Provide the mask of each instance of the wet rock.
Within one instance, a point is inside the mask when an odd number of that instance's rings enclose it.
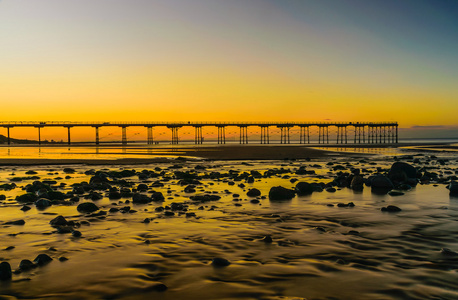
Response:
[[[61,262],[64,262],[68,260],[68,258],[63,256],[61,257],[60,257],[57,259]]]
[[[0,280],[2,281],[11,280],[12,276],[12,272],[10,264],[7,262],[3,262],[1,263],[0,264]]]
[[[190,199],[194,201],[208,202],[209,201],[216,201],[221,199],[221,197],[217,195],[204,194],[200,194],[198,195],[190,196]]]
[[[37,265],[42,266],[52,261],[53,259],[49,256],[46,254],[39,254],[34,260],[34,261]]]
[[[48,207],[52,205],[52,202],[46,199],[45,199],[41,198],[43,199],[37,199],[39,200],[35,201],[35,206],[39,209],[43,209]]]
[[[416,178],[417,176],[417,171],[415,167],[407,163],[398,161],[398,162],[393,163],[393,164],[390,169],[389,173],[389,177],[396,180],[403,181],[403,178],[407,177],[408,178]]]
[[[111,200],[117,200],[121,199],[121,193],[118,191],[110,191],[108,195],[108,198]]]
[[[402,209],[398,207],[393,205],[390,205],[386,207],[382,207],[381,210],[381,211],[386,212],[398,212],[402,211]]]
[[[231,264],[230,261],[224,258],[214,258],[212,261],[212,265],[216,267],[225,267],[230,265]]]
[[[164,214],[166,216],[173,216],[176,214],[174,212],[170,211],[165,211]]]
[[[311,183],[303,182],[298,182],[295,187],[295,191],[296,191],[298,195],[305,195],[312,194],[314,190],[313,185],[309,184]]]
[[[67,234],[72,232],[74,230],[69,226],[61,226],[57,227],[57,232],[60,234]]]
[[[340,207],[355,207],[355,204],[352,202],[350,202],[346,204],[344,203],[338,203],[337,206]]]
[[[262,240],[263,242],[268,243],[272,243],[273,241],[272,237],[270,235],[266,235]]]
[[[68,222],[61,214],[50,221],[50,225],[53,226],[64,226],[68,224]]]
[[[83,202],[77,206],[77,210],[80,212],[85,213],[89,213],[94,212],[100,209],[94,203],[90,202]]]
[[[254,204],[258,204],[261,202],[257,199],[252,199],[251,201],[250,199],[250,203]]]
[[[152,201],[159,202],[164,201],[165,199],[165,198],[161,192],[155,192],[153,193],[152,193],[151,197]]]
[[[372,192],[382,194],[386,194],[386,193],[394,188],[393,184],[389,178],[382,175],[377,175],[373,177],[372,177],[370,185],[371,185]]]
[[[451,257],[458,256],[458,253],[448,248],[442,248],[441,250],[441,254],[448,256],[453,256]]]
[[[448,187],[449,191],[449,195],[454,197],[458,197],[458,182],[453,181],[451,182],[450,183]]]
[[[328,192],[332,193],[336,192],[336,189],[333,187],[327,187],[325,190]]]
[[[32,208],[26,205],[25,205],[23,206],[22,206],[20,210],[24,211],[24,212],[29,210]]]
[[[22,219],[19,220],[11,221],[4,223],[7,225],[24,225],[25,223],[26,222]]]
[[[165,284],[161,283],[155,283],[145,289],[147,291],[152,291],[163,292],[167,290],[168,288]]]
[[[388,194],[391,196],[401,196],[405,194],[403,192],[395,191],[390,191]]]
[[[118,208],[114,207],[113,207],[109,209],[110,214],[111,213],[117,212],[120,210]]]
[[[272,187],[269,192],[269,199],[272,200],[288,200],[292,199],[295,195],[296,194],[294,190],[285,188],[281,186],[275,186],[277,187]]]
[[[184,190],[185,193],[194,193],[196,192],[195,185],[189,185],[185,187]]]
[[[83,234],[79,231],[77,230],[73,230],[75,231],[72,231],[72,236],[75,237],[81,237],[82,235]]]
[[[256,197],[261,195],[261,191],[260,190],[256,188],[254,188],[250,189],[247,193],[247,196],[250,197]]]
[[[33,193],[25,193],[27,194],[20,195],[15,198],[15,199],[17,202],[26,203],[30,202],[34,202],[39,198]]]
[[[148,203],[152,201],[152,198],[148,197],[147,195],[138,193],[134,193],[133,195],[132,202],[136,204],[144,204]]]
[[[67,174],[71,174],[76,172],[75,169],[67,167],[68,168],[64,168],[63,171],[63,172]]]
[[[351,181],[350,186],[350,188],[354,190],[359,191],[363,190],[364,186],[364,180],[362,176],[356,175],[355,175]]]
[[[19,269],[22,271],[26,271],[35,268],[36,266],[33,262],[27,259],[25,259],[21,261],[19,265]]]

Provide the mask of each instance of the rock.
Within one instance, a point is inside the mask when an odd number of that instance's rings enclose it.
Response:
[[[35,263],[40,266],[44,265],[52,261],[53,259],[51,257],[46,254],[39,254],[34,260]]]
[[[4,223],[7,225],[24,225],[25,223],[26,222],[22,219],[19,220],[11,221]]]
[[[155,283],[151,285],[144,290],[148,291],[152,291],[163,292],[167,290],[168,288],[165,284],[158,282],[160,283]]]
[[[307,195],[312,194],[314,190],[313,185],[309,184],[311,183],[303,182],[298,182],[295,187],[295,191],[296,191],[298,195]]]
[[[395,179],[401,179],[401,180],[398,181],[403,181],[402,179],[405,175],[405,177],[410,178],[416,178],[417,176],[417,171],[415,167],[407,163],[398,161],[398,162],[393,163],[393,164],[390,169],[388,177],[389,175],[390,179],[391,177]]]
[[[350,184],[350,188],[357,191],[363,190],[364,186],[364,180],[362,176],[356,175],[355,175],[352,180]]]
[[[382,207],[381,210],[381,211],[386,212],[399,212],[403,210],[398,207],[393,205],[390,205],[386,207]]]
[[[261,195],[261,194],[260,190],[256,188],[254,188],[250,189],[247,193],[247,196],[250,197],[256,197]]]
[[[77,172],[74,170],[76,169],[71,168],[67,168],[69,167],[65,168],[64,167],[63,172],[69,174]]]
[[[20,195],[15,198],[16,201],[19,202],[23,202],[21,203],[28,202],[34,202],[36,201],[38,197],[33,193],[25,193],[27,194]]]
[[[448,256],[458,256],[458,253],[448,248],[442,248],[441,250],[441,254]]]
[[[263,242],[268,243],[272,243],[273,241],[272,237],[270,235],[266,235],[262,240]]]
[[[50,225],[53,226],[64,226],[68,224],[68,222],[61,214],[50,221]]]
[[[152,201],[158,202],[166,200],[165,199],[165,198],[162,193],[163,192],[154,192],[151,196]]]
[[[11,280],[12,276],[12,272],[10,264],[7,262],[4,262],[0,263],[0,280],[4,281],[9,280]]]
[[[199,201],[203,202],[212,201],[216,201],[221,199],[221,197],[217,195],[204,194],[200,194],[198,195],[190,196],[190,199],[194,201]]]
[[[138,193],[134,193],[133,195],[132,202],[136,204],[146,204],[152,201],[152,199],[146,195],[144,194]]]
[[[450,182],[450,183],[448,187],[449,191],[449,195],[454,197],[458,197],[458,182],[454,181]]]
[[[252,199],[251,201],[250,199],[250,203],[255,204],[257,204],[261,202],[257,199]]]
[[[121,193],[118,191],[111,191],[110,193],[109,191],[108,198],[111,200],[117,200],[121,199]]]
[[[355,207],[355,204],[352,202],[350,202],[346,204],[344,203],[338,203],[337,206],[340,207]]]
[[[23,207],[22,206],[20,210],[25,211],[23,212],[30,210],[31,208],[29,206],[25,205]]]
[[[277,187],[272,187],[269,192],[269,199],[272,200],[288,200],[292,199],[295,195],[295,191],[294,190],[285,188],[281,186],[275,186]]]
[[[401,196],[405,194],[403,192],[395,191],[390,191],[388,194],[391,196]]]
[[[72,231],[72,236],[75,237],[81,237],[82,235],[83,234],[79,231],[77,230],[73,230],[75,231]]]
[[[230,261],[226,260],[228,259],[220,258],[214,258],[212,261],[212,265],[218,267],[223,267],[228,266],[230,265]]]
[[[336,192],[336,189],[333,187],[327,187],[325,190],[328,192],[332,193]]]
[[[22,271],[26,271],[36,267],[36,266],[32,261],[25,259],[21,261],[19,265],[19,269]]]
[[[389,178],[382,175],[377,175],[372,178],[371,183],[371,188],[374,193],[386,194],[389,191],[395,187]]]
[[[43,209],[48,207],[52,205],[51,201],[47,200],[49,199],[45,199],[41,198],[43,199],[37,199],[39,200],[35,201],[35,206],[39,209]]]
[[[77,210],[82,213],[89,213],[94,212],[100,209],[93,203],[91,202],[83,202],[77,206]]]

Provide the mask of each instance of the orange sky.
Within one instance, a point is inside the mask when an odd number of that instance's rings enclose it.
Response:
[[[306,2],[300,4],[294,1],[192,1],[112,1],[2,0],[0,4],[0,37],[2,42],[0,82],[1,120],[6,121],[37,120],[52,121],[206,121],[398,121],[402,127],[439,125],[448,126],[458,125],[456,114],[458,108],[456,79],[458,75],[457,43],[450,40],[442,27],[454,24],[442,7],[410,6],[411,13],[400,20],[391,6],[376,7],[363,1],[350,1],[338,10],[339,3],[334,1]],[[425,24],[417,23],[417,12],[432,12],[431,16],[422,16]]]

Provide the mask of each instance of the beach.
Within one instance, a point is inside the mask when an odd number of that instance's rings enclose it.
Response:
[[[455,177],[457,161],[453,153],[447,152],[447,158],[423,153],[393,156],[331,152],[305,147],[268,147],[280,156],[264,160],[256,159],[234,160],[243,153],[234,154],[226,160],[210,159],[215,151],[207,148],[199,156],[143,159],[52,161],[41,159],[25,162],[2,159],[1,182],[5,199],[0,202],[2,215],[0,259],[12,267],[11,279],[0,281],[1,293],[5,299],[341,299],[423,299],[427,298],[456,299],[458,256],[457,229],[458,199],[450,196],[447,186]],[[395,162],[409,164],[423,174],[413,186],[393,188],[400,194],[377,193],[369,184],[370,178],[377,174],[387,176]],[[295,192],[283,199],[274,198],[271,188],[279,186]],[[361,187],[355,188],[345,181],[357,171],[365,182]],[[255,146],[245,148],[244,157],[250,157],[260,149]],[[80,209],[82,203],[93,203],[97,208],[89,212]],[[298,192],[299,181],[313,188],[305,193]],[[42,207],[36,201],[45,199],[51,205]],[[32,265],[22,268],[23,260],[30,260]],[[37,257],[44,254],[50,260],[43,262]],[[385,210],[389,206],[399,207],[400,211]],[[36,197],[19,197],[28,191]],[[437,177],[428,177],[430,173],[437,173]],[[236,149],[227,147],[229,154]]]

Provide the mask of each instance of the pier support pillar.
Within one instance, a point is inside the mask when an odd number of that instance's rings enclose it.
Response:
[[[67,129],[68,141],[68,145],[71,145],[71,135],[70,128],[72,127],[68,126]]]
[[[41,145],[41,127],[37,127],[38,129],[38,144]]]
[[[11,144],[10,133],[10,127],[7,127],[7,142],[9,146]]]
[[[218,141],[217,139],[218,144],[225,144],[225,126],[219,126],[217,127],[218,131]]]
[[[153,128],[151,127],[147,127],[147,144],[149,145],[153,144]]]
[[[261,144],[268,144],[270,143],[269,130],[269,126],[261,126]]]
[[[203,143],[202,130],[202,126],[195,126],[195,144],[201,144]]]
[[[96,132],[95,141],[96,145],[99,145],[99,126],[95,126],[95,134]]]
[[[172,133],[172,139],[171,143],[174,144],[178,144],[179,139],[178,136],[178,131],[179,127],[175,126],[170,126],[172,127],[168,127],[171,129]]]
[[[239,126],[240,130],[240,144],[248,144],[248,137],[247,130],[247,126]]]
[[[127,127],[125,126],[120,127],[122,128],[122,144],[125,145],[127,144]]]
[[[281,132],[280,137],[281,137],[280,142],[282,144],[290,144],[290,127],[288,126],[281,126],[280,128]]]

